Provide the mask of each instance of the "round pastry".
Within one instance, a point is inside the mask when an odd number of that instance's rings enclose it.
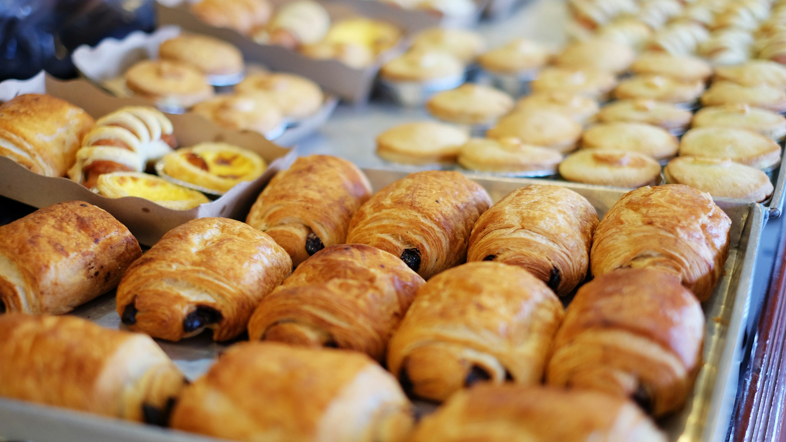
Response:
[[[624,72],[633,62],[635,58],[635,54],[631,48],[625,45],[606,39],[591,39],[586,41],[576,42],[569,45],[555,58],[555,65],[563,67],[581,69],[590,68],[610,72],[617,74]]]
[[[541,71],[537,79],[531,83],[531,88],[534,93],[549,92],[556,92],[580,95],[603,100],[607,95],[615,86],[617,82],[616,77],[612,73],[591,69],[576,69],[568,68],[550,67]]]
[[[114,172],[101,175],[98,179],[96,188],[99,194],[111,198],[120,198],[130,196],[143,198],[173,210],[188,210],[201,204],[210,202],[206,196],[199,192],[176,185],[156,176],[137,172]]]
[[[751,60],[741,64],[732,66],[721,66],[716,68],[715,75],[716,80],[730,81],[741,85],[750,87],[766,85],[782,89],[786,88],[786,67],[778,63],[767,60]]]
[[[240,94],[263,92],[272,100],[286,118],[301,119],[314,114],[321,108],[324,99],[322,91],[316,83],[304,77],[298,75],[285,73],[256,73],[248,76],[234,88]]]
[[[375,56],[395,46],[402,36],[402,30],[388,22],[364,17],[352,17],[337,22],[333,24],[325,37],[323,41],[333,44],[359,44],[369,49]]]
[[[503,46],[493,49],[483,54],[478,57],[478,62],[483,69],[493,73],[523,75],[532,73],[546,65],[549,61],[551,54],[545,48],[538,44],[528,40],[522,39],[516,39]]]
[[[622,17],[600,28],[596,34],[598,38],[609,40],[625,45],[637,52],[641,51],[652,38],[654,34],[653,30],[650,26],[638,19],[633,17]]]
[[[126,84],[129,89],[136,94],[166,105],[188,108],[214,95],[214,90],[203,73],[191,65],[186,63],[167,60],[144,60],[131,67],[125,74]]]
[[[701,191],[710,193],[714,197],[721,197],[741,199],[753,202],[763,202],[773,193],[773,186],[767,175],[759,169],[737,163],[728,159],[696,157],[679,157],[670,161],[664,169],[664,175],[668,184],[684,184]]]
[[[193,112],[199,114],[225,128],[235,130],[250,130],[265,134],[270,134],[282,128],[284,123],[282,114],[278,107],[271,97],[263,93],[240,95],[220,95],[194,106]]]
[[[568,5],[569,11],[578,24],[587,29],[594,30],[621,16],[634,15],[640,10],[636,0],[607,0],[603,1],[591,0],[569,0]]]
[[[558,152],[547,148],[522,144],[517,138],[504,138],[499,140],[489,139],[472,139],[462,146],[458,158],[459,164],[466,169],[485,172],[512,173],[538,172],[543,175],[552,175],[556,173],[557,167],[562,160],[562,155]]]
[[[679,145],[677,138],[662,128],[646,124],[626,122],[599,123],[585,131],[582,138],[581,147],[590,149],[599,148],[619,150],[644,154],[658,160],[670,158],[676,155]]]
[[[221,193],[226,192],[239,183],[245,181],[252,181],[261,176],[266,167],[266,163],[259,155],[254,152],[224,143],[212,143],[206,142],[187,148],[183,148],[165,156],[163,160],[163,170],[166,175],[185,182]]]
[[[330,17],[326,9],[317,2],[309,0],[299,0],[282,4],[269,24],[255,32],[253,37],[256,42],[263,44],[274,44],[293,49],[305,44],[312,44],[321,41],[328,32],[330,25]]]
[[[688,131],[681,139],[679,149],[679,156],[690,156],[729,159],[738,163],[765,170],[775,166],[780,162],[781,154],[780,146],[772,139],[748,130],[723,127],[700,127]]]
[[[696,113],[692,122],[692,127],[705,127],[709,126],[747,129],[768,137],[776,141],[782,140],[786,135],[786,118],[774,112],[749,106],[745,104],[731,104],[723,106],[705,107]]]
[[[684,56],[693,54],[696,50],[699,44],[709,39],[710,35],[709,31],[701,24],[690,21],[678,21],[658,31],[650,43],[649,48],[654,51],[664,52],[674,55]]]
[[[441,120],[453,123],[470,125],[491,123],[509,112],[513,107],[513,99],[506,93],[487,86],[468,83],[454,89],[441,92],[433,96],[426,104],[428,111]]]
[[[673,133],[682,134],[690,124],[693,117],[692,113],[673,104],[644,99],[636,99],[634,100],[621,100],[613,102],[603,107],[599,112],[597,116],[598,121],[605,123],[618,122],[631,122],[647,124],[660,127]]]
[[[313,44],[305,45],[300,48],[300,53],[305,56],[316,59],[334,59],[356,69],[361,69],[373,64],[377,57],[369,48],[359,44],[351,43],[331,43],[324,40]]]
[[[748,87],[727,81],[716,81],[711,86],[701,97],[701,101],[704,106],[716,106],[728,104],[747,104],[751,106],[770,110],[774,112],[782,112],[786,111],[786,92],[781,88],[777,88],[765,85]]]
[[[637,152],[607,149],[590,149],[588,150],[581,150],[568,156],[559,166],[560,175],[568,181],[628,188],[635,188],[643,186],[657,184],[661,168],[660,164],[649,156]]]
[[[391,81],[404,81],[419,82],[460,77],[464,75],[464,64],[454,56],[446,52],[432,51],[409,51],[404,54],[387,62],[382,66],[380,74],[383,79]]]
[[[516,104],[515,111],[551,110],[563,113],[571,117],[580,124],[586,124],[593,120],[599,109],[599,105],[595,100],[585,96],[553,91],[532,94],[521,98]]]
[[[687,56],[677,56],[665,53],[655,52],[649,52],[639,57],[630,67],[631,72],[638,75],[656,75],[670,77],[680,81],[689,82],[693,82],[698,80],[705,81],[712,75],[713,71],[711,66],[707,63],[699,58]]]
[[[556,111],[547,110],[520,111],[504,117],[492,128],[487,133],[487,137],[496,139],[511,138],[518,138],[522,143],[539,146],[548,147],[560,153],[570,152],[576,148],[577,143],[581,136],[582,126],[569,116]]]
[[[746,62],[751,58],[751,47],[753,43],[753,38],[749,32],[739,29],[730,28],[720,31],[713,32],[709,40],[700,43],[697,53],[715,66],[730,65],[734,65]]]
[[[270,18],[272,10],[270,3],[266,0],[202,0],[191,6],[191,12],[204,22],[215,27],[225,27],[233,29],[242,34],[249,34],[255,29],[266,24]]]
[[[384,159],[393,162],[407,164],[450,163],[455,162],[460,149],[469,139],[467,131],[450,125],[425,121],[406,124],[389,129],[378,136],[376,140],[377,146],[377,154]]]
[[[483,51],[485,44],[483,37],[479,34],[472,31],[460,29],[438,28],[430,28],[418,34],[415,38],[411,48],[415,50],[436,50],[450,53],[465,63],[470,63]]]
[[[195,34],[183,34],[162,43],[158,48],[159,58],[179,62],[189,63],[197,68],[206,75],[233,75],[242,74],[245,66],[242,54],[238,48],[231,44],[208,36]]]
[[[704,89],[704,83],[701,79],[689,82],[684,82],[668,77],[656,75],[638,75],[621,81],[614,91],[615,98],[620,99],[650,99],[669,103],[682,104],[690,104],[700,97]]]

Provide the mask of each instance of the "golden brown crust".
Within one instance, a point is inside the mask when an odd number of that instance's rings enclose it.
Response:
[[[291,257],[295,267],[324,247],[345,243],[346,236],[350,221],[355,213],[371,196],[371,186],[362,171],[348,161],[333,156],[313,155],[298,158],[288,170],[278,173],[259,196],[250,211],[245,223],[270,235]]]
[[[699,303],[689,290],[685,289],[674,275],[651,269],[623,269],[596,277],[593,281],[580,288],[567,310],[565,319],[554,341],[554,351],[547,370],[547,381],[549,385],[582,389],[592,389],[632,398],[657,417],[680,408],[692,390],[696,375],[701,367],[704,327],[704,315]]]
[[[214,88],[208,83],[204,74],[193,66],[179,61],[162,60],[144,60],[134,65],[125,73],[126,85],[131,91],[140,96],[167,104],[181,106],[185,108],[189,108],[202,101],[211,98],[214,94]]]
[[[661,167],[659,163],[649,156],[636,152],[628,152],[619,149],[584,149],[570,155],[558,166],[561,177],[569,181],[627,188],[635,188],[647,185],[654,185],[658,184]]]
[[[557,111],[541,109],[542,110],[530,110],[518,111],[502,118],[485,134],[489,138],[499,139],[506,138],[518,138],[522,143],[550,148],[558,152],[563,153],[575,150],[578,141],[581,137],[582,125],[576,122],[571,116]]]
[[[277,289],[263,299],[249,322],[249,339],[254,340],[268,340],[308,346],[330,346],[363,352],[378,360],[384,359],[387,342],[414,298],[416,290],[426,282],[397,257],[373,247],[356,244],[331,246],[319,252],[305,262]]]
[[[232,94],[220,95],[196,104],[191,111],[217,123],[221,127],[233,130],[252,130],[265,135],[278,130],[284,125],[284,116],[272,97],[265,93],[257,93],[251,94]]]
[[[243,55],[238,48],[227,42],[206,35],[185,33],[165,41],[158,47],[158,53],[160,58],[190,63],[207,75],[225,75],[242,74],[244,67]]]
[[[475,224],[469,244],[468,261],[492,261],[522,267],[544,282],[560,296],[567,295],[581,283],[586,276],[589,264],[589,253],[593,233],[599,222],[595,209],[584,197],[563,187],[548,185],[531,185],[513,191],[483,214]]]
[[[377,136],[376,140],[377,148],[376,152],[382,158],[392,162],[408,164],[452,163],[456,161],[461,146],[469,140],[468,130],[442,123],[430,121],[422,121],[400,125],[389,129]]]
[[[712,85],[701,97],[701,103],[705,106],[717,106],[729,104],[747,104],[754,107],[758,107],[776,112],[782,112],[786,111],[786,92],[781,88],[772,87],[767,85],[749,86],[744,86],[728,81],[716,81]]]
[[[677,154],[679,147],[679,142],[677,138],[661,127],[646,124],[630,122],[613,122],[598,124],[588,129],[583,133],[581,141],[582,147],[586,149],[601,148],[635,152],[647,155],[658,160],[670,158]]]
[[[694,128],[685,133],[680,141],[679,150],[679,156],[706,157],[731,160],[742,164],[761,169],[768,169],[778,164],[781,159],[781,147],[777,142],[763,135],[749,130],[725,126],[721,127],[702,127]]]
[[[141,255],[141,249],[137,241],[126,227],[102,209],[81,201],[74,201],[54,205],[37,211],[25,217],[0,228],[0,304],[6,311],[36,314],[62,314],[116,287],[126,269]]]
[[[774,189],[773,185],[767,174],[758,169],[725,159],[698,157],[679,157],[670,161],[663,171],[667,183],[674,184],[684,184],[701,191],[710,193],[714,197],[720,197],[744,199],[753,202],[762,202],[770,196]]]
[[[670,131],[684,131],[691,123],[694,114],[673,104],[644,99],[636,100],[619,100],[601,108],[597,115],[597,119],[602,123],[625,122],[642,123],[657,126]]]
[[[155,337],[175,341],[201,333],[206,328],[212,329],[214,341],[223,341],[234,338],[243,332],[252,313],[257,304],[290,274],[292,268],[291,259],[269,236],[243,223],[225,218],[203,218],[190,221],[172,230],[131,266],[123,278],[117,290],[117,311],[123,322],[132,330],[144,332]]]
[[[249,34],[255,29],[264,25],[269,21],[272,13],[272,5],[266,0],[203,0],[191,6],[191,12],[204,22],[216,27],[225,27],[233,29],[242,34]]]
[[[596,277],[621,268],[653,268],[678,276],[684,286],[690,290],[702,301],[708,299],[721,275],[729,251],[730,219],[712,200],[710,196],[683,185],[674,184],[654,187],[645,187],[627,193],[609,210],[595,231],[592,248],[591,271]]]
[[[297,119],[305,118],[317,112],[323,105],[324,97],[321,89],[318,84],[304,77],[298,75],[285,73],[258,73],[247,76],[235,89],[239,94],[245,94],[263,92],[275,103],[285,117]]]
[[[610,72],[617,74],[621,73],[627,69],[633,62],[636,56],[633,50],[628,46],[606,39],[595,38],[584,41],[575,42],[567,46],[555,59],[555,65],[562,67],[581,69],[590,68]]]
[[[413,424],[411,405],[392,376],[366,356],[359,353],[321,349],[304,349],[273,343],[240,343],[226,351],[208,373],[185,390],[173,413],[171,426],[176,429],[240,441],[301,442],[320,440],[338,440],[350,442],[403,442]]]
[[[563,305],[547,286],[525,270],[499,263],[476,261],[446,271],[436,276],[420,289],[404,320],[391,340],[387,361],[389,369],[416,395],[427,399],[441,401],[466,386],[485,380],[498,384],[509,381],[521,384],[539,384],[542,378],[551,343],[563,316]]]
[[[358,210],[350,224],[346,242],[370,245],[400,257],[414,270],[426,279],[465,260],[471,229],[477,219],[491,204],[491,199],[483,188],[460,173],[451,171],[426,171],[412,174],[383,188]]]
[[[704,82],[700,80],[685,82],[669,77],[658,75],[638,75],[622,80],[614,91],[614,97],[618,99],[650,99],[663,102],[681,104],[690,104],[701,96],[704,91]]]
[[[479,124],[489,124],[506,114],[513,108],[514,103],[512,97],[505,93],[491,87],[469,83],[465,84],[457,88],[437,93],[426,104],[427,111],[439,119],[453,123],[470,125]]]
[[[563,158],[560,153],[548,148],[523,144],[516,138],[504,138],[500,140],[472,138],[460,148],[458,160],[459,164],[466,169],[481,171],[503,173],[523,173],[536,171],[546,174],[556,174],[557,167]]]

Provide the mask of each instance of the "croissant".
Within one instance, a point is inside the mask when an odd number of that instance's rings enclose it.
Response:
[[[190,221],[172,230],[131,266],[122,279],[117,291],[117,311],[123,323],[132,330],[144,332],[154,337],[174,341],[197,335],[207,328],[212,329],[214,341],[225,341],[236,337],[244,331],[250,317],[258,303],[290,274],[292,267],[291,259],[269,236],[240,222],[224,218],[203,218]]]
[[[324,441],[359,442],[397,442],[406,440],[413,423],[411,405],[394,378],[366,355],[330,349],[306,349],[271,343],[241,343],[234,346],[224,353],[206,375],[197,380],[184,391],[173,412],[171,423],[172,428],[223,438],[241,441],[291,442]]]
[[[684,286],[693,292],[700,301],[708,299],[723,270],[729,251],[730,219],[713,201],[709,194],[700,192],[687,186],[674,184],[655,187],[644,187],[625,194],[607,213],[596,229],[592,245],[591,272],[597,276],[622,268],[653,268],[677,275]]]
[[[12,223],[0,227],[0,314],[6,311],[36,314],[62,314],[113,289],[117,284],[125,271],[142,253],[138,242],[126,227],[102,209],[84,202],[76,201],[54,205],[37,211]]]
[[[595,209],[584,197],[566,188],[550,185],[532,185],[513,191],[483,214],[475,224],[469,241],[468,261],[493,261],[522,267],[546,283],[559,296],[567,295],[585,280],[589,264],[589,254],[593,233],[599,222]]]
[[[679,279],[673,275],[650,269],[624,269],[596,277],[593,281],[581,287],[567,309],[564,321],[555,338],[552,356],[548,364],[546,380],[549,385],[602,391],[608,394],[631,397],[646,411],[657,417],[680,408],[690,393],[701,365],[701,354],[703,345],[704,317],[700,304],[690,292],[680,285]]]
[[[73,316],[36,316],[14,313],[0,316],[0,376],[4,380],[0,384],[0,396],[120,418],[160,425],[165,425],[174,402],[186,384],[186,379],[156,343],[148,336],[103,328],[91,322]]]
[[[590,441],[619,442],[665,442],[667,439],[650,419],[633,404],[620,398],[591,391],[566,391],[549,388],[506,384],[502,385],[484,385],[458,392],[433,414],[424,418],[410,438],[411,442],[507,441],[527,442],[534,441],[583,442]]]
[[[365,175],[352,163],[336,157],[320,155],[298,158],[287,171],[278,173],[259,196],[245,221],[251,226],[268,234],[290,254],[295,268],[312,255],[325,247],[345,243],[346,235],[350,220],[361,205],[368,200],[371,194],[371,187]]]
[[[412,301],[417,289],[426,282],[395,256],[372,247],[363,245],[339,245],[323,249],[305,262],[277,289],[262,300],[249,322],[249,338],[283,342],[300,345],[336,347],[363,352],[378,360],[384,359],[387,342]]]
[[[481,214],[489,208],[491,200],[487,192],[479,185],[458,172],[448,171],[426,171],[412,174],[383,188],[361,207],[351,220],[346,242],[370,245],[398,256],[412,269],[426,279],[465,260],[472,227]]]

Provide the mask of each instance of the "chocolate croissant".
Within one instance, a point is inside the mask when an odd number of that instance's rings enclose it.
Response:
[[[469,244],[468,261],[492,261],[522,267],[546,283],[559,296],[567,295],[584,281],[589,267],[589,254],[593,233],[599,222],[595,209],[584,197],[566,188],[550,185],[531,185],[512,192],[484,213],[478,220],[473,229]]]
[[[190,221],[172,230],[131,266],[121,281],[117,291],[117,311],[123,323],[132,330],[146,333],[154,337],[175,341],[196,335],[207,329],[212,329],[214,341],[223,341],[235,338],[245,330],[248,321],[258,303],[290,274],[292,267],[291,258],[269,236],[238,221],[224,218],[203,218]]]
[[[723,270],[729,251],[730,219],[713,201],[709,194],[702,193],[687,186],[674,184],[655,187],[644,187],[625,194],[607,213],[596,229],[592,245],[591,272],[597,276],[622,268],[653,268],[677,275],[685,287],[689,289],[702,301],[708,299]]]
[[[282,285],[262,300],[249,322],[249,339],[285,342],[298,345],[336,347],[363,352],[378,360],[383,360],[388,341],[413,300],[417,289],[426,282],[395,256],[370,246],[356,244],[332,246],[322,250],[298,267]]]
[[[348,161],[333,156],[314,155],[298,158],[287,171],[278,173],[259,196],[251,209],[246,221],[251,226],[268,234],[289,253],[295,267],[323,248],[344,243],[351,218],[362,204],[368,200],[371,194],[371,186],[362,171]]]
[[[424,418],[410,438],[410,442],[508,441],[548,441],[571,442],[601,441],[610,442],[665,442],[667,438],[648,417],[629,401],[592,391],[566,391],[550,388],[504,384],[506,385],[484,385],[458,392],[433,414]]]
[[[174,402],[186,384],[186,379],[156,343],[149,336],[103,328],[91,322],[73,316],[33,316],[15,313],[0,316],[0,379],[0,396],[108,416],[160,425],[165,425]]]
[[[62,314],[115,288],[126,270],[142,253],[138,242],[126,227],[104,210],[84,202],[75,201],[55,205],[41,209],[12,223],[0,227],[0,313],[8,311],[12,312]]]
[[[598,390],[609,394],[633,398],[646,412],[659,416],[680,408],[690,393],[701,365],[704,327],[704,315],[699,303],[674,275],[650,269],[623,269],[599,276],[589,283],[581,287],[569,306],[554,342],[553,353],[547,368],[547,383],[554,386]]]
[[[489,262],[476,262],[463,265],[443,272],[429,280],[418,292],[416,298],[389,344],[388,367],[410,393],[426,399],[441,401],[462,388],[484,380],[498,384],[509,381],[521,384],[538,384],[542,379],[552,340],[563,317],[562,303],[545,284],[525,270],[512,266]]]
[[[394,378],[364,354],[328,349],[305,349],[273,343],[241,343],[234,346],[224,353],[206,375],[198,379],[184,391],[173,412],[171,422],[173,428],[221,438],[243,441],[290,442],[323,441],[364,442],[397,442],[406,440],[413,423],[411,405]]]
[[[472,227],[480,216],[491,204],[491,198],[483,188],[460,173],[451,171],[425,171],[412,174],[383,188],[358,210],[352,219],[347,236],[347,243],[357,243],[370,245],[398,256],[412,269],[426,279],[465,260]]]

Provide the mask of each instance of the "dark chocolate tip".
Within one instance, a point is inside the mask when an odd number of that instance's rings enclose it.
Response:
[[[483,261],[491,261],[495,260],[497,256],[495,255],[489,255],[484,258],[483,257]]]
[[[407,266],[416,272],[419,270],[421,263],[421,254],[418,248],[414,248],[403,250],[401,258]]]
[[[5,302],[1,299],[0,300],[0,314],[6,313],[6,306]]]
[[[136,315],[138,311],[135,306],[134,301],[126,306],[121,317],[122,323],[126,325],[134,325],[136,322]]]
[[[465,386],[469,387],[470,386],[478,382],[487,381],[491,379],[491,377],[489,373],[480,367],[473,365],[472,368],[465,379]]]
[[[652,398],[648,391],[641,385],[639,385],[636,391],[632,394],[631,398],[634,402],[638,404],[641,409],[647,414],[651,414],[653,410],[653,405]]]
[[[505,375],[505,381],[514,381],[514,379],[512,375],[509,371],[506,370]]]
[[[406,367],[402,366],[399,372],[398,380],[401,385],[404,392],[408,394],[408,395],[412,395],[413,389],[414,389],[414,385],[409,376]]]
[[[559,269],[557,267],[553,266],[551,270],[549,280],[547,284],[549,288],[556,292],[561,282],[561,277]]]
[[[337,342],[331,340],[331,341],[325,343],[323,346],[329,348],[340,348]]]
[[[222,317],[221,313],[217,310],[213,308],[205,306],[198,306],[195,310],[186,316],[183,321],[183,330],[186,334],[197,330],[207,325],[219,322],[221,321]]]
[[[164,427],[168,426],[170,418],[176,402],[175,397],[170,397],[162,409],[156,407],[145,403],[142,404],[143,419],[145,423],[158,426]]]
[[[318,236],[312,232],[307,235],[305,246],[307,252],[309,256],[313,255],[324,248],[324,245]]]

